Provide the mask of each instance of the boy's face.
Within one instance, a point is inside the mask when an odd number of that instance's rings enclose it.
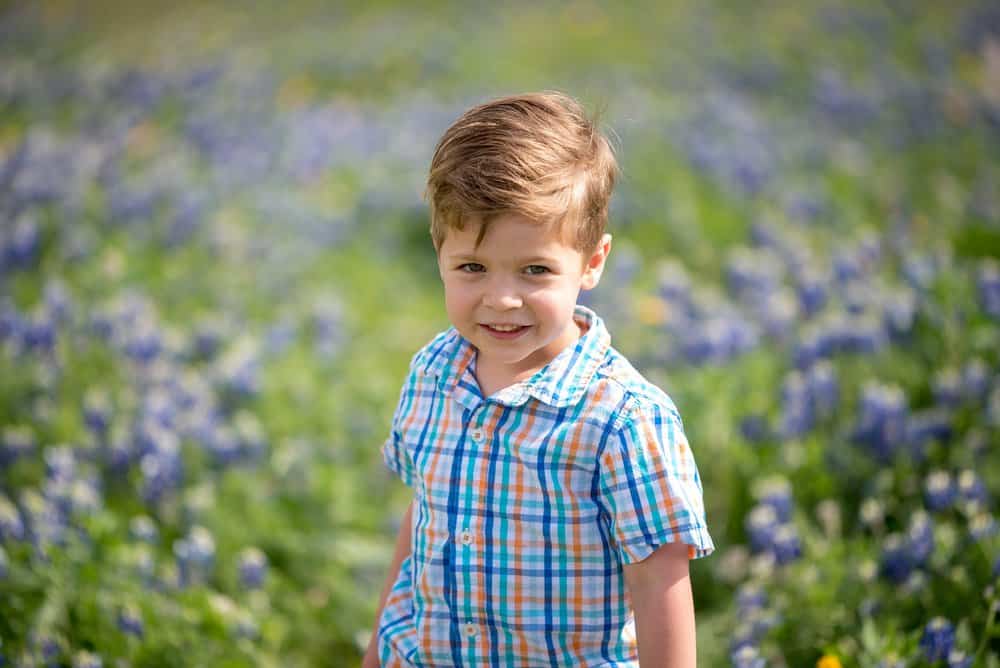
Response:
[[[611,237],[606,234],[594,253],[584,254],[572,247],[555,226],[535,224],[521,215],[511,213],[493,218],[480,245],[476,246],[479,222],[468,223],[463,230],[449,229],[438,251],[439,270],[444,285],[446,308],[450,320],[457,330],[478,349],[478,368],[500,373],[512,382],[529,376],[549,362],[563,349],[577,340],[580,334],[572,316],[579,291],[597,286],[610,246]]]

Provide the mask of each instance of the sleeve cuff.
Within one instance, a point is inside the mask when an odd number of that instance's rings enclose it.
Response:
[[[688,545],[688,559],[696,559],[710,555],[716,549],[706,526],[698,525],[680,531],[676,530],[668,530],[649,536],[640,535],[618,544],[618,554],[623,564],[630,564],[644,560],[662,545],[679,541]]]

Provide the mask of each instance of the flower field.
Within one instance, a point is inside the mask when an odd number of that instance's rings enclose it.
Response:
[[[988,2],[621,3],[428,3],[423,11],[402,3],[174,3],[170,9],[63,1],[0,5],[0,666],[352,666],[360,662],[408,492],[383,466],[380,451],[410,356],[446,323],[421,193],[436,138],[467,106],[503,94],[554,87],[580,98],[612,136],[623,174],[612,203],[613,252],[602,285],[582,298],[606,319],[615,345],[677,402],[700,470],[714,555],[692,562],[700,666],[1000,667],[1000,8]]]

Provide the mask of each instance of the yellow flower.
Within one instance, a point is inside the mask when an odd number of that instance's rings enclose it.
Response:
[[[842,668],[842,665],[839,659],[833,655],[825,655],[819,659],[817,663],[817,668]]]

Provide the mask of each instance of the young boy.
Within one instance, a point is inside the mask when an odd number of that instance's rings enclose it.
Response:
[[[672,399],[643,378],[612,346],[601,318],[576,303],[580,291],[597,286],[612,242],[604,227],[617,167],[609,144],[574,100],[555,92],[500,98],[469,110],[446,131],[435,151],[428,181],[431,227],[451,327],[415,354],[383,453],[387,466],[415,491],[404,517],[364,666],[671,666],[695,666],[695,624],[687,561],[715,550],[704,519],[701,481]]]

